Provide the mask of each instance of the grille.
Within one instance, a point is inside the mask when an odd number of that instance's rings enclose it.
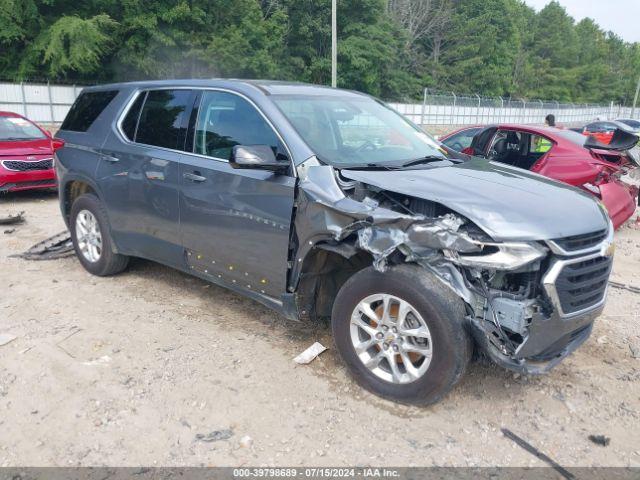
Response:
[[[27,171],[44,170],[48,170],[52,168],[53,164],[52,159],[44,159],[46,160],[34,161],[29,161],[11,160],[3,161],[2,164],[6,169],[14,171]]]
[[[14,184],[18,187],[36,186],[47,185],[55,185],[56,181],[53,179],[49,179],[47,180],[39,180],[35,181],[19,182]]]
[[[54,187],[56,186],[56,181],[53,179],[46,180],[42,180],[21,182],[8,183],[0,186],[0,192],[4,192],[16,188],[23,188],[43,186]]]
[[[601,230],[595,232],[553,240],[556,244],[566,251],[577,251],[597,245],[603,241],[607,236],[607,230]]]
[[[565,314],[571,314],[591,307],[603,300],[612,266],[612,257],[598,257],[591,259],[566,265],[562,270],[556,281],[556,289],[562,309]]]

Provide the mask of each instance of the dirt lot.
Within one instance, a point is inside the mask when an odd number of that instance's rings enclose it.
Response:
[[[257,304],[215,286],[149,262],[135,261],[127,272],[114,278],[96,278],[85,272],[75,258],[35,263],[8,257],[63,229],[55,195],[30,193],[0,197],[0,216],[25,209],[27,222],[8,235],[0,226],[0,332],[18,336],[13,342],[0,347],[0,466],[130,465],[373,465],[380,466],[465,465],[544,465],[501,434],[500,427],[509,428],[565,466],[640,466],[640,321],[638,317],[640,294],[612,288],[607,307],[588,342],[546,377],[524,377],[488,365],[472,364],[465,379],[444,402],[429,408],[412,408],[383,401],[359,389],[350,379],[331,348],[308,366],[297,366],[291,359],[317,340],[331,347],[329,328],[290,322]],[[618,232],[614,280],[640,287],[640,231],[633,225]],[[600,433],[612,438],[608,447],[594,445],[587,436]]]

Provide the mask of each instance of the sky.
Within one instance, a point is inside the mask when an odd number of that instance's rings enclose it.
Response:
[[[628,42],[640,42],[640,29],[638,23],[640,16],[640,0],[559,0],[559,3],[565,7],[568,13],[577,21],[587,17],[593,18],[598,25],[606,31],[611,30]],[[524,0],[525,3],[539,10],[552,0]]]

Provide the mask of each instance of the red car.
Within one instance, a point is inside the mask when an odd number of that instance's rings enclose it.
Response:
[[[15,113],[0,111],[0,192],[4,192],[33,189],[55,188],[57,184],[54,168],[54,152],[64,146],[64,141],[53,138],[48,132],[24,117]]]
[[[521,168],[579,187],[600,199],[607,209],[616,229],[632,216],[638,203],[638,188],[624,183],[622,179],[630,170],[638,167],[640,149],[637,147],[638,137],[619,128],[606,145],[599,142],[593,137],[588,137],[574,131],[554,128],[517,125],[493,125],[481,127],[475,126],[461,129],[441,138],[441,142],[448,147],[466,154],[484,157],[488,159]]]
[[[597,121],[587,124],[582,130],[583,135],[588,136],[594,136],[601,144],[609,144],[611,141],[616,130],[621,129],[637,135],[640,131],[637,121],[629,119],[622,119],[624,120],[606,121]]]

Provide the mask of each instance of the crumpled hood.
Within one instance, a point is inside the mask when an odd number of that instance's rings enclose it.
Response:
[[[390,171],[366,170],[341,170],[342,176],[390,191],[437,202],[468,218],[496,240],[546,240],[587,233],[608,228],[609,219],[594,197],[573,187],[524,170],[479,159],[473,159],[463,163],[447,167]]]

